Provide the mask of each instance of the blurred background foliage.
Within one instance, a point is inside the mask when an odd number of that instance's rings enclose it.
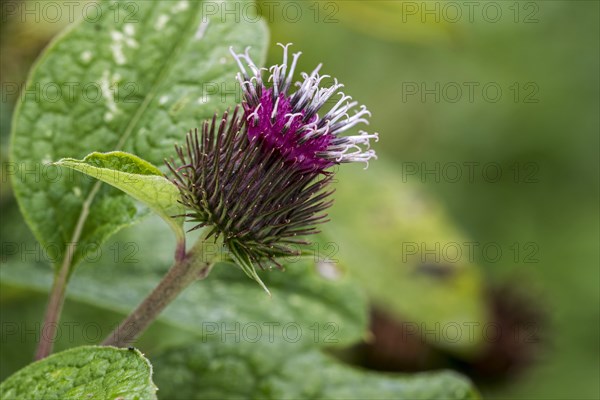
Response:
[[[360,279],[374,301],[370,336],[363,344],[340,355],[352,362],[375,369],[409,371],[451,367],[470,375],[487,398],[598,398],[600,321],[598,184],[599,114],[599,3],[595,1],[524,1],[478,2],[470,9],[469,2],[343,1],[258,2],[272,33],[269,65],[281,61],[277,42],[294,42],[294,49],[303,51],[299,70],[308,71],[322,61],[322,71],[339,79],[360,103],[366,104],[373,114],[370,129],[381,133],[381,141],[374,146],[381,158],[367,173],[357,168],[346,170],[340,179],[357,183],[349,190],[342,187],[332,214],[335,221],[322,240],[338,242],[341,266]],[[22,84],[33,61],[50,39],[68,23],[67,18],[53,22],[7,15],[3,0],[0,48],[2,53],[1,156],[5,164],[11,116],[16,99],[12,84]],[[406,340],[406,321],[492,321],[504,327],[525,326],[528,340],[509,338],[458,351],[439,340]],[[470,265],[424,265],[431,282],[407,270],[399,257],[403,244],[428,240],[444,243],[467,241],[498,244],[504,252],[497,262],[477,251]],[[3,285],[2,296],[2,320],[40,321],[44,299]],[[2,214],[2,241],[31,240],[13,199],[3,166],[1,198]],[[33,349],[7,349],[3,342],[2,377],[23,363],[10,360],[27,359]],[[500,167],[502,177],[490,181],[481,167],[490,163]],[[73,303],[66,312],[85,320],[95,320]],[[144,340],[151,345],[153,334],[167,335],[168,328],[158,325]],[[459,164],[463,176],[456,180],[449,169],[444,174],[444,166]],[[117,316],[97,309],[97,318],[115,323]],[[503,90],[501,97],[483,90],[486,85]],[[440,179],[424,170],[440,167]],[[472,180],[468,175],[468,163],[475,166]],[[466,310],[462,320],[456,310]],[[468,85],[474,88],[471,100]],[[463,90],[457,98],[456,86]]]

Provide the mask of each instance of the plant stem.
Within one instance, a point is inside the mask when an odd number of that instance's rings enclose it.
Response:
[[[62,263],[57,275],[55,275],[48,303],[44,320],[40,334],[40,340],[35,355],[35,360],[39,360],[44,358],[51,354],[65,297],[67,283],[77,244],[81,236],[84,224],[89,214],[90,206],[101,185],[100,182],[96,182],[82,206],[82,210],[79,217],[70,243],[67,244],[65,255]]]
[[[184,256],[176,260],[173,265],[157,286],[119,326],[106,338],[102,344],[119,347],[126,347],[135,341],[158,316],[170,303],[178,297],[180,293],[192,283],[205,278],[210,271],[213,265],[212,261],[206,261],[202,259],[202,247],[204,243],[201,239],[197,245]]]
[[[48,356],[52,351],[54,341],[61,313],[65,298],[66,287],[68,272],[68,264],[67,267],[62,266],[58,274],[54,279],[43,323],[40,334],[40,340],[35,355],[35,360],[40,360]]]

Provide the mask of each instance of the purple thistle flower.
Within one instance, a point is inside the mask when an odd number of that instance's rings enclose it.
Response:
[[[369,160],[376,157],[375,152],[370,149],[370,139],[378,140],[378,133],[370,134],[361,130],[357,136],[340,136],[340,134],[360,123],[368,124],[366,117],[371,115],[364,105],[350,117],[349,113],[359,104],[338,90],[344,86],[334,79],[333,85],[326,87],[319,87],[327,75],[319,75],[320,65],[310,74],[301,73],[303,80],[295,83],[297,90],[293,93],[289,93],[300,52],[292,54],[292,63],[288,66],[288,45],[280,45],[283,49],[283,63],[270,67],[267,82],[271,83],[268,88],[262,77],[265,68],[258,68],[249,56],[247,48],[245,54],[237,54],[230,49],[241,70],[237,77],[243,91],[245,116],[248,126],[248,134],[252,139],[257,138],[264,149],[268,151],[275,149],[289,162],[304,170],[322,171],[336,164],[347,162],[364,162],[368,164]],[[339,101],[320,117],[318,113],[333,95],[340,95]]]
[[[321,175],[314,171],[300,170],[292,166],[273,149],[265,153],[257,143],[258,139],[251,137],[238,106],[230,117],[227,111],[219,121],[216,116],[204,123],[200,136],[198,130],[188,133],[185,147],[176,146],[179,164],[172,159],[167,165],[174,177],[172,181],[180,191],[182,204],[190,211],[185,215],[189,221],[198,223],[192,230],[204,227],[210,229],[206,237],[221,238],[235,260],[250,277],[262,284],[254,269],[254,264],[263,268],[271,264],[281,267],[275,258],[300,255],[300,246],[309,243],[299,237],[317,233],[315,226],[326,221],[327,215],[323,212],[334,202],[328,198],[334,191],[325,189],[332,179],[334,174]]]
[[[325,211],[333,202],[330,197],[333,191],[326,188],[335,175],[325,170],[342,162],[367,162],[376,155],[369,147],[369,139],[377,139],[377,134],[362,132],[357,136],[337,136],[360,122],[367,123],[366,117],[369,113],[364,106],[351,117],[348,113],[357,103],[348,101],[351,97],[342,95],[337,104],[320,118],[318,112],[329,98],[335,94],[342,85],[337,83],[327,88],[320,88],[319,84],[326,77],[318,75],[319,66],[311,75],[303,74],[304,81],[295,83],[300,88],[292,94],[288,94],[295,66],[300,53],[294,54],[292,64],[287,74],[287,46],[283,46],[284,50],[283,64],[272,67],[269,79],[273,84],[268,89],[263,83],[260,70],[247,55],[234,55],[242,71],[238,76],[243,88],[244,100],[242,113],[238,105],[231,116],[227,111],[220,119],[215,115],[212,120],[204,123],[200,135],[198,130],[188,133],[185,146],[176,146],[178,162],[172,159],[167,165],[174,177],[172,181],[180,191],[182,204],[190,211],[184,216],[197,224],[192,230],[205,227],[209,230],[206,237],[221,238],[237,264],[268,291],[256,273],[254,266],[266,267],[272,265],[281,267],[276,258],[301,254],[299,246],[309,244],[301,237],[318,233],[315,226],[326,221]],[[243,65],[241,59],[246,60],[254,75],[250,79]]]

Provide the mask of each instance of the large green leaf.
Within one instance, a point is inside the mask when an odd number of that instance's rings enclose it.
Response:
[[[465,252],[453,263],[447,260],[457,258],[453,253],[444,254],[444,249],[473,242],[458,230],[441,205],[395,172],[393,167],[382,160],[372,163],[368,171],[362,171],[359,166],[343,166],[337,175],[336,202],[330,212],[331,222],[322,227],[327,240],[336,243],[334,252],[329,252],[362,283],[376,304],[406,322],[414,324],[414,331],[420,331],[425,339],[434,344],[466,355],[476,350],[482,344],[482,330],[487,321],[482,291],[482,279],[478,268]]]
[[[113,347],[85,346],[61,352],[29,365],[8,378],[0,386],[0,398],[14,400],[49,399],[72,400],[89,399],[121,399],[133,400],[156,399],[156,387],[152,381],[152,367],[146,358],[137,350],[118,349]]]
[[[230,332],[241,340],[255,341],[257,329],[261,332],[258,341],[285,341],[301,345],[324,346],[348,345],[361,339],[367,330],[367,303],[362,291],[346,276],[331,277],[318,268],[312,258],[287,261],[285,272],[276,270],[259,273],[272,292],[272,297],[266,296],[263,290],[232,264],[218,263],[207,279],[193,284],[182,293],[159,317],[160,321],[207,338],[218,338]],[[127,314],[155,287],[169,266],[174,239],[157,218],[149,218],[142,223],[117,235],[78,268],[70,283],[68,299]],[[6,285],[48,291],[53,273],[41,262],[35,263],[33,258],[24,260],[18,253],[5,262],[0,269],[0,280]],[[206,252],[216,250],[207,248]]]
[[[70,158],[62,159],[54,164],[68,167],[86,174],[111,185],[121,190],[145,204],[167,222],[178,238],[182,239],[184,235],[182,214],[186,212],[180,201],[180,194],[175,185],[165,178],[163,174],[155,166],[136,156],[123,152],[118,151],[107,153],[92,152],[82,160],[77,160]]]
[[[163,397],[171,399],[301,399],[305,398],[318,399],[474,399],[479,397],[468,380],[452,372],[425,373],[412,375],[381,374],[359,370],[341,363],[315,349],[300,352],[290,346],[223,342],[210,342],[170,350],[152,359],[156,369],[156,380]]]
[[[91,152],[123,150],[135,154],[158,166],[173,150],[173,142],[181,142],[188,130],[200,126],[203,120],[232,105],[236,100],[237,89],[234,78],[237,68],[228,52],[229,45],[239,50],[251,45],[256,60],[263,61],[267,36],[266,28],[259,19],[245,18],[240,21],[215,14],[205,15],[205,1],[102,1],[96,12],[58,37],[42,55],[33,69],[14,117],[11,156],[17,170],[13,177],[14,190],[25,218],[40,242],[60,249],[55,265],[63,263],[69,243],[76,243],[78,251],[65,263],[74,265],[85,256],[85,249],[93,248],[119,229],[136,221],[140,214],[129,197],[113,188],[102,186],[93,179],[76,173],[65,174],[45,164],[66,157],[80,159]]]

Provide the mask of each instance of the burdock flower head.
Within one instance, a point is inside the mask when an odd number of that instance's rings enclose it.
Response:
[[[293,54],[292,66],[288,66],[288,46],[284,46],[283,64],[270,67],[270,75],[265,81],[262,76],[265,69],[257,67],[248,54],[233,54],[242,71],[237,75],[243,91],[243,104],[232,112],[205,122],[200,132],[196,131],[188,133],[185,147],[176,147],[180,164],[171,161],[168,165],[182,196],[182,202],[189,210],[186,217],[197,224],[193,229],[207,227],[209,237],[221,238],[234,259],[250,277],[262,284],[254,268],[254,264],[263,268],[273,265],[280,267],[277,258],[299,254],[300,245],[308,244],[302,237],[318,232],[315,226],[326,221],[328,215],[323,212],[332,204],[331,195],[333,191],[326,189],[334,174],[328,169],[336,164],[355,161],[368,163],[376,154],[368,148],[370,139],[377,139],[377,134],[362,132],[356,136],[340,136],[341,133],[366,120],[369,113],[363,105],[353,116],[349,113],[358,104],[350,101],[350,97],[338,92],[342,85],[334,81],[333,85],[326,87],[319,86],[327,76],[318,75],[320,65],[310,75],[302,73],[303,80],[295,83],[297,90],[290,94],[294,70],[300,53]],[[342,95],[338,102],[325,113],[319,113],[327,101],[336,94]]]
[[[321,171],[341,162],[366,162],[375,157],[375,152],[369,149],[369,139],[377,139],[377,134],[372,134],[362,131],[356,136],[340,136],[341,133],[362,122],[368,124],[366,117],[371,115],[364,105],[352,115],[348,114],[359,104],[338,90],[344,86],[334,79],[334,84],[327,87],[321,87],[321,83],[330,76],[319,75],[320,65],[316,67],[310,75],[301,73],[303,80],[295,82],[297,89],[294,93],[290,93],[295,68],[301,52],[293,54],[291,65],[288,65],[288,45],[284,46],[280,44],[283,48],[283,64],[271,66],[267,80],[272,86],[267,87],[262,76],[266,69],[257,67],[248,54],[236,54],[231,51],[242,71],[236,76],[243,90],[245,115],[247,121],[249,138],[256,138],[265,149],[274,149],[298,169]],[[336,104],[321,116],[317,112],[335,95],[341,96]],[[360,145],[366,146],[365,151]]]

